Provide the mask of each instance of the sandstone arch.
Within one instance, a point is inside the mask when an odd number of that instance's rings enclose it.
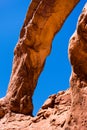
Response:
[[[33,0],[30,6],[23,26],[21,31],[19,40],[16,47],[14,51],[14,56],[13,67],[10,81],[6,97],[0,100],[1,110],[1,116],[2,116],[7,112],[12,111],[17,113],[30,114],[31,116],[33,108],[32,101],[32,96],[37,83],[38,78],[40,74],[43,69],[45,62],[46,58],[49,54],[51,50],[51,45],[55,34],[59,31],[63,24],[65,20],[75,6],[79,1],[80,0],[70,0],[72,1],[66,0],[59,0],[61,1],[55,0]]]

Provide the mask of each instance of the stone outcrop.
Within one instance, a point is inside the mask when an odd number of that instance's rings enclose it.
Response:
[[[70,129],[73,125],[73,130],[86,130],[87,128],[87,2],[86,4],[81,15],[80,15],[77,26],[77,29],[73,35],[70,40],[69,49],[69,56],[72,67],[72,72],[70,80],[70,86],[71,92],[72,104],[69,117],[70,122],[69,123]]]
[[[67,92],[61,92],[56,95],[56,94],[50,96],[47,100],[43,105],[39,112],[38,112],[36,117],[27,116],[22,114],[17,114],[10,112],[12,113],[7,113],[0,121],[1,130],[14,130],[12,129],[17,130],[65,130],[65,129],[63,129],[66,122],[66,118],[71,106],[71,98],[70,91],[65,91]],[[66,130],[69,130],[67,128]]]
[[[0,119],[0,122],[1,130],[14,130],[12,129],[19,130],[87,130],[87,4],[86,4],[78,20],[77,27],[75,32],[72,36],[69,43],[68,53],[70,61],[72,68],[72,73],[70,79],[70,87],[68,90],[60,92],[57,94],[51,95],[46,101],[38,112],[36,117],[33,117],[29,115],[24,115],[23,113],[25,112],[16,111],[19,112],[22,114],[13,113],[13,108],[11,111],[10,107],[7,112],[7,114],[4,114],[5,104],[1,103],[3,104],[1,108],[0,109],[0,114],[1,118],[3,115],[4,117]],[[13,91],[11,87],[8,90],[8,94]],[[3,103],[3,100],[8,101],[6,99],[1,99]],[[10,106],[9,105],[7,101],[7,106],[6,108]],[[25,100],[22,99],[24,102],[26,106],[26,104]],[[16,48],[20,45],[19,42]],[[23,27],[25,27],[26,24],[25,23]],[[25,22],[26,23],[27,23],[26,19]],[[19,54],[19,58],[20,60],[20,56]],[[18,65],[19,66],[20,69],[19,63]],[[14,74],[14,73],[15,72],[11,73]],[[15,54],[17,53],[16,51]]]
[[[43,69],[46,58],[49,54],[51,50],[52,42],[53,39],[56,33],[59,31],[63,24],[65,20],[75,6],[79,1],[79,0],[32,0],[23,26],[21,31],[19,40],[14,51],[14,58],[12,72],[8,89],[6,96],[0,100],[0,117],[3,117],[6,113],[10,113],[12,112],[24,114],[28,115],[32,115],[33,106],[32,103],[32,96],[34,91],[40,74]]]
[[[58,94],[51,95],[43,105],[42,107],[37,114],[37,115],[38,116],[34,117],[27,115],[14,113],[11,111],[7,112],[4,117],[0,119],[0,122],[1,130],[46,130],[87,130],[87,69],[86,71],[87,63],[86,65],[87,59],[86,61],[87,53],[87,13],[87,4],[86,4],[78,20],[77,28],[70,40],[68,52],[69,52],[69,57],[72,67],[72,73],[70,79],[70,88],[66,91],[59,92]],[[0,109],[0,116],[5,114],[2,108],[5,107],[6,106],[2,106]]]

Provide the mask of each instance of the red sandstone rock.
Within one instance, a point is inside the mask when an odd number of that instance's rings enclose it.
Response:
[[[82,12],[82,13],[79,18],[78,22],[77,29],[73,35],[70,40],[69,49],[69,56],[72,67],[72,74],[70,79],[71,91],[72,102],[72,106],[70,110],[69,119],[68,125],[70,129],[72,128],[72,130],[76,129],[77,130],[86,130],[87,128],[87,4],[86,4]],[[73,126],[73,128],[71,127]]]
[[[1,109],[6,113],[10,111],[23,114],[32,115],[33,106],[32,103],[32,96],[34,91],[40,74],[43,69],[45,62],[46,58],[49,54],[51,50],[52,42],[53,39],[56,33],[59,31],[68,15],[69,15],[71,11],[78,2],[80,0],[70,0],[72,1],[64,0],[32,0],[31,4],[28,11],[24,24],[21,31],[19,40],[14,51],[14,58],[12,72],[10,81],[7,93],[5,98],[3,98],[0,102]],[[2,116],[4,115],[3,113]]]
[[[0,130],[14,130],[12,129],[17,130],[42,130],[40,129],[45,130],[66,130],[64,129],[63,128],[66,121],[66,118],[71,106],[71,97],[70,90],[67,90],[67,91],[60,94],[50,96],[49,98],[43,106],[44,106],[44,108],[42,107],[39,112],[38,112],[36,117],[27,116],[22,114],[11,113],[7,113],[4,117],[4,118],[1,119],[0,122],[1,129]],[[46,103],[51,99],[51,100],[53,99],[54,101],[51,106],[50,103]]]
[[[12,111],[6,113],[5,115],[0,121],[1,130],[14,130],[12,129],[21,130],[87,130],[87,67],[86,69],[87,65],[87,4],[86,4],[78,20],[77,28],[70,40],[68,52],[69,52],[69,57],[72,67],[72,73],[70,79],[70,88],[66,91],[64,93],[64,91],[57,94],[55,94],[49,97],[37,114],[37,116],[35,117],[27,116],[23,114],[18,114],[10,112]],[[4,101],[2,98],[2,104],[1,113],[0,111],[1,117],[2,117],[4,112],[2,108],[5,107],[3,102],[6,101],[4,102],[8,101],[4,99]]]

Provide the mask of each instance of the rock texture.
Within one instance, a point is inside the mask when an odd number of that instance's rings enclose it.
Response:
[[[52,42],[52,40],[57,32],[59,31],[68,15],[69,15],[71,11],[78,2],[80,0],[70,0],[72,1],[66,0],[32,0],[32,1],[27,14],[26,17],[24,24],[21,31],[19,40],[14,51],[14,58],[12,72],[10,81],[6,97],[0,100],[0,117],[2,117],[7,113],[11,112],[20,113],[28,115],[32,115],[33,106],[32,103],[32,96],[36,86],[38,78],[40,74],[43,69],[46,58],[49,54],[51,50]]]
[[[38,112],[36,117],[27,116],[22,114],[17,114],[10,112],[12,113],[8,113],[3,117],[5,118],[1,118],[0,122],[0,126],[1,126],[0,130],[69,130],[67,129],[63,129],[64,127],[65,122],[66,124],[66,118],[70,109],[71,105],[71,98],[70,91],[65,91],[67,92],[61,92],[56,95],[55,94],[50,96],[47,100],[42,107],[39,112]]]
[[[59,92],[58,94],[51,95],[43,105],[42,107],[37,114],[36,118],[28,115],[23,115],[27,113],[25,113],[21,111],[16,111],[21,113],[22,114],[13,113],[14,110],[10,108],[8,109],[7,114],[4,115],[5,104],[2,105],[0,109],[0,115],[1,117],[4,116],[0,121],[1,130],[48,130],[87,130],[87,4],[86,4],[78,20],[78,22],[77,27],[75,32],[71,38],[69,43],[69,47],[68,51],[70,62],[72,66],[72,73],[70,79],[70,88],[66,91]],[[7,95],[8,94],[13,91],[14,92],[12,87],[9,87],[8,91]],[[25,101],[26,97],[23,97],[22,99],[26,107],[26,103]],[[19,42],[17,46],[16,49],[18,46],[19,45],[26,45]],[[16,53],[21,52],[20,51],[16,51],[15,54],[16,57]],[[7,106],[8,108],[11,104],[9,105],[7,101]],[[20,65],[18,61],[19,70],[20,69]],[[46,47],[48,47],[47,44],[49,42],[46,42]],[[5,99],[1,99],[3,103],[3,100],[8,101]],[[23,27],[25,27],[26,24],[25,23]],[[29,53],[29,56],[31,56],[31,53]],[[14,60],[14,65],[15,63],[15,58]],[[15,73],[16,77],[20,75],[16,75]],[[22,86],[21,88],[24,90],[24,89]],[[25,22],[26,23],[27,23],[26,19]],[[19,58],[20,60],[20,56],[19,54]],[[13,77],[15,75],[13,75],[11,76]],[[22,89],[21,92],[23,93]],[[45,53],[46,52],[42,53],[45,54]],[[11,74],[14,74],[14,71],[13,73]],[[18,97],[20,95],[19,93]],[[22,56],[21,59],[23,58]],[[31,58],[32,59],[35,57]],[[17,63],[17,58],[16,61]]]
[[[70,79],[70,88],[66,91],[59,92],[58,94],[51,95],[43,105],[42,107],[37,114],[36,118],[28,115],[21,114],[23,113],[22,111],[20,115],[14,112],[14,114],[9,107],[8,101],[5,99],[2,99],[2,103],[3,101],[3,100],[7,101],[7,106],[5,106],[5,104],[2,105],[0,109],[0,117],[4,116],[4,117],[0,119],[0,126],[1,126],[0,130],[46,130],[87,130],[87,68],[86,70],[87,64],[87,4],[86,4],[78,20],[77,28],[70,40],[68,52],[69,52],[69,57],[72,67],[72,73]],[[5,107],[7,107],[9,108],[6,115],[5,113]],[[12,92],[14,90],[10,90],[14,88],[9,88],[8,93]],[[19,70],[21,62],[17,67],[19,66]],[[20,41],[17,46],[20,45]],[[15,63],[15,58],[14,60],[14,65]],[[25,104],[26,107],[26,102],[24,102]],[[20,60],[20,56],[19,54],[19,58]],[[21,99],[24,101],[26,101],[25,100]],[[14,72],[11,73],[14,74]],[[23,92],[22,89],[21,92]],[[25,99],[27,97],[23,98]],[[13,74],[12,77],[14,76]]]

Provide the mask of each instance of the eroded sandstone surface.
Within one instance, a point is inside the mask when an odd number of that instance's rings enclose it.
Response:
[[[28,10],[25,21],[20,33],[20,37],[18,42],[15,48],[14,53],[14,58],[12,72],[10,81],[7,92],[6,97],[0,100],[0,104],[1,108],[0,115],[2,117],[6,114],[4,113],[13,112],[20,113],[28,115],[32,115],[33,106],[32,101],[32,96],[34,91],[40,74],[43,69],[45,62],[46,58],[49,54],[51,50],[52,42],[53,39],[56,33],[59,31],[63,24],[65,20],[75,6],[79,0],[70,0],[72,1],[66,0],[32,0],[32,1]]]
[[[70,61],[72,68],[72,73],[70,79],[70,87],[68,90],[57,93],[59,94],[54,94],[49,97],[38,112],[36,117],[31,117],[32,109],[32,103],[30,99],[32,96],[35,86],[31,87],[33,84],[34,77],[33,79],[32,76],[37,73],[30,73],[31,71],[29,70],[35,70],[40,69],[40,71],[39,72],[41,72],[43,67],[39,66],[38,67],[37,60],[40,56],[42,56],[41,60],[40,65],[44,65],[45,60],[46,56],[50,53],[44,53],[46,52],[44,51],[49,52],[47,48],[51,47],[51,42],[55,33],[55,31],[53,31],[54,25],[52,29],[53,33],[53,34],[50,40],[49,39],[49,37],[45,37],[49,41],[44,43],[45,39],[44,40],[40,45],[36,46],[38,50],[39,51],[34,51],[34,46],[35,44],[31,46],[30,42],[28,42],[27,36],[25,32],[26,32],[26,27],[28,23],[28,20],[26,19],[23,27],[25,30],[23,34],[21,34],[21,36],[15,50],[15,55],[14,59],[13,70],[11,79],[6,98],[1,100],[0,115],[1,117],[0,122],[1,130],[14,130],[12,129],[19,130],[87,130],[87,4],[86,4],[78,20],[77,27],[74,33],[70,39],[69,44],[68,53]],[[52,21],[48,22],[47,22],[45,26],[50,28],[51,27],[50,22],[53,26]],[[72,0],[72,9],[74,6],[77,2]],[[58,31],[60,28],[62,24],[58,23],[58,27],[56,31]],[[24,69],[20,67],[25,67],[25,65],[26,65],[31,68]],[[27,73],[27,78],[28,78],[33,80],[24,80],[26,79],[25,74]],[[16,85],[19,84],[18,89],[17,86],[13,88],[14,87],[10,85]],[[45,33],[49,36],[49,29]],[[20,78],[23,78],[24,84],[19,83],[23,80]],[[31,41],[32,41],[32,34],[34,37],[34,35],[32,31],[30,32],[32,33],[31,37]],[[33,20],[30,23],[30,27],[35,25],[31,24]],[[28,13],[26,18],[30,18],[30,15],[29,16]],[[35,62],[31,61],[36,57]],[[28,74],[31,74],[31,77],[31,78],[28,77]],[[16,108],[16,103],[20,103]],[[61,6],[61,4],[62,3],[58,1],[58,5],[60,3]],[[22,84],[23,85],[26,83],[26,84],[23,88]],[[32,94],[29,95],[29,92],[32,92]],[[39,73],[37,76],[36,78],[38,79]],[[39,38],[41,37],[42,40],[42,37],[40,34]],[[32,2],[30,8],[30,10],[32,6]],[[57,23],[59,21],[55,21],[57,25]],[[38,58],[37,58],[36,54],[38,54]],[[35,69],[34,65],[37,65]],[[36,85],[37,80],[36,81],[34,85]],[[26,108],[23,111],[22,108]],[[28,103],[28,100],[30,104],[25,104]],[[35,5],[35,10],[36,8],[36,3]],[[41,54],[39,49],[41,49]],[[22,74],[22,69],[24,70],[23,72]],[[28,113],[26,111],[28,108]],[[30,14],[31,14],[32,14],[32,10]],[[34,42],[32,43],[36,43],[38,42]],[[23,50],[23,52],[19,52]],[[44,58],[44,54],[46,54],[45,56]],[[30,88],[29,90],[29,86],[30,84]],[[8,101],[8,99],[12,99]],[[8,104],[4,104],[4,102],[6,103]],[[29,115],[25,115],[27,114],[31,114]],[[69,4],[68,1],[67,4]],[[29,52],[32,51],[32,53]],[[28,92],[25,91],[28,90]],[[66,6],[66,1],[65,4]],[[29,14],[29,9],[28,12]],[[34,20],[34,15],[33,18]],[[15,101],[18,100],[17,102]],[[71,6],[71,2],[70,5]]]

